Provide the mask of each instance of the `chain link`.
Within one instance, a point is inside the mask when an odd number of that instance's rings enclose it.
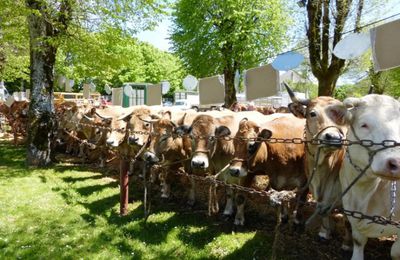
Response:
[[[376,215],[372,216],[366,215],[361,212],[357,211],[352,211],[344,209],[343,208],[343,213],[347,216],[352,217],[356,219],[363,220],[370,220],[371,222],[367,224],[373,223],[376,224],[385,225],[383,226],[390,225],[397,227],[395,228],[400,228],[400,222],[398,221],[394,221],[389,218],[384,218],[386,217]]]
[[[266,142],[271,144],[275,144],[279,143],[284,144],[301,144],[342,146],[347,147],[354,145],[359,145],[368,148],[375,146],[382,146],[380,150],[400,146],[400,143],[394,140],[384,140],[381,142],[375,142],[371,140],[361,139],[363,140],[353,140],[343,139],[334,143],[332,143],[322,139],[318,139],[294,138],[289,139],[281,138],[249,138],[225,136],[221,137],[204,135],[202,136],[196,136],[188,134],[183,134],[179,135],[175,134],[169,134],[168,137],[182,137],[187,136],[196,139],[207,139],[213,141],[219,139],[227,141],[237,140],[246,141]],[[226,183],[211,176],[204,177],[187,173],[182,171],[172,173],[198,181],[221,186],[253,195],[264,197],[269,199],[272,205],[280,205],[285,202],[295,201],[294,200],[296,196],[294,191],[276,191],[272,189],[267,191],[261,191],[239,185]],[[391,185],[391,190],[390,194],[391,204],[390,214],[389,218],[381,216],[371,216],[363,214],[362,212],[343,209],[343,213],[347,216],[362,220],[364,219],[369,220],[373,223],[383,225],[392,225],[400,229],[400,222],[391,220],[394,215],[396,198],[396,183],[394,180]],[[75,125],[79,125],[104,130],[122,132],[126,132],[126,129],[114,129],[110,127],[84,123],[78,123]],[[128,131],[132,134],[155,136],[159,136],[160,134],[149,131],[137,131],[129,129]],[[347,151],[346,155],[351,165],[359,172],[365,172],[366,169],[363,169],[353,162]],[[157,168],[157,165],[152,166]]]
[[[172,133],[170,134],[166,134],[170,137],[182,137],[187,136],[196,139],[210,139],[214,140],[219,139],[227,141],[237,140],[246,141],[250,141],[265,142],[273,144],[279,143],[286,144],[302,144],[321,145],[325,145],[344,146],[346,147],[354,145],[359,145],[364,147],[381,146],[385,148],[391,148],[395,147],[400,146],[400,142],[393,140],[384,140],[381,142],[375,142],[371,140],[362,139],[357,141],[345,139],[332,143],[332,142],[321,139],[292,138],[287,139],[285,138],[248,138],[240,137],[222,136],[220,137],[212,135],[197,135],[199,136],[188,134],[176,134]],[[121,132],[125,132],[125,129],[114,129],[110,127],[104,126],[99,126],[94,124],[80,123],[76,123],[77,127],[78,125],[105,130]],[[131,134],[145,135],[156,136],[160,136],[161,134],[156,133],[148,131],[140,131],[128,129]]]

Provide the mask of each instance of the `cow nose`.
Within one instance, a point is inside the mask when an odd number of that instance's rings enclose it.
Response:
[[[147,162],[152,163],[157,163],[159,161],[158,157],[154,154],[150,152],[146,152],[144,155],[144,158]]]
[[[229,171],[230,175],[234,177],[238,177],[240,172],[240,170],[236,168],[230,168]]]
[[[388,158],[387,165],[387,169],[391,172],[389,173],[395,174],[399,174],[400,172],[400,158],[390,158],[389,160]]]
[[[107,145],[111,146],[113,144],[113,140],[108,140],[106,141]]]
[[[195,168],[204,168],[205,166],[205,162],[203,161],[192,161],[192,167]]]
[[[128,144],[131,145],[137,144],[137,143],[139,139],[140,138],[137,138],[133,136],[129,136],[128,140]]]
[[[337,146],[340,146],[341,144],[342,139],[342,135],[337,133],[331,133],[329,132],[324,135],[324,138],[326,142],[325,144]]]

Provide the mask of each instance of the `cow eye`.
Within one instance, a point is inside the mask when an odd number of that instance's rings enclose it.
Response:
[[[150,127],[150,123],[146,123],[145,126],[146,127]]]
[[[312,111],[309,113],[310,117],[316,117],[317,115],[318,114],[314,111]]]

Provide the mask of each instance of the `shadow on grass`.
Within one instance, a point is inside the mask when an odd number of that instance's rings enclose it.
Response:
[[[25,163],[26,151],[24,146],[13,146],[10,142],[0,141],[0,166],[4,166],[16,169],[22,169],[26,168]]]
[[[272,252],[271,250],[273,242],[273,234],[268,234],[262,231],[257,231],[254,237],[246,242],[245,244],[238,249],[234,251],[230,254],[220,259],[228,260],[245,259],[270,259]]]
[[[107,188],[114,188],[118,187],[118,183],[114,182],[109,182],[111,183],[101,184],[95,185],[78,188],[76,190],[80,195],[84,196],[88,196],[96,192],[102,191],[103,190]]]

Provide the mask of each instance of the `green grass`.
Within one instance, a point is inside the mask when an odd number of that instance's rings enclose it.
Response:
[[[222,228],[202,213],[193,213],[189,211],[174,211],[166,205],[153,206],[153,212],[145,225],[143,218],[143,210],[140,202],[130,203],[130,213],[124,217],[119,217],[119,195],[118,182],[114,179],[97,172],[90,171],[82,167],[59,165],[46,169],[29,169],[25,167],[25,151],[21,148],[16,148],[5,142],[0,142],[0,259],[123,259],[269,259],[273,235],[260,231],[233,233]]]

